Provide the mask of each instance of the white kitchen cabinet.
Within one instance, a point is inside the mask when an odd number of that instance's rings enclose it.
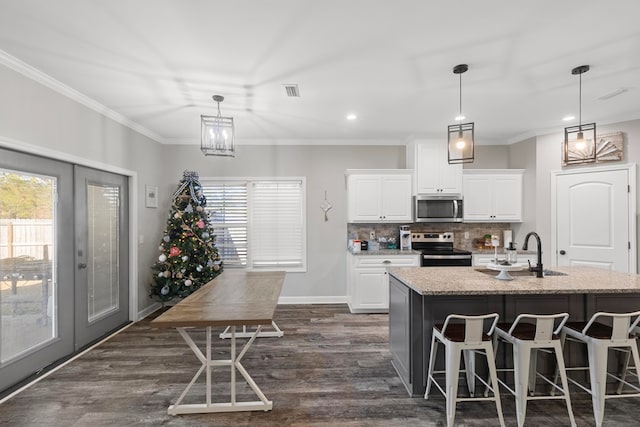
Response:
[[[410,170],[382,170],[372,173],[355,172],[352,170],[347,172],[347,222],[353,223],[358,222],[374,223],[387,222],[412,222],[413,218],[412,209],[412,174]]]
[[[365,313],[388,312],[389,302],[389,277],[387,271],[387,267],[412,266],[420,266],[420,255],[411,253],[406,255],[357,255],[347,252],[347,295],[349,309],[353,313]]]
[[[522,222],[523,184],[523,170],[515,169],[505,170],[466,170],[463,177],[464,217],[464,222]]]
[[[423,141],[416,141],[407,146],[407,166],[415,168],[415,194],[430,194],[434,195],[457,194],[461,194],[463,187],[462,176],[463,172],[463,168],[462,164],[449,164],[447,154],[447,144],[440,141],[433,141],[429,142]]]

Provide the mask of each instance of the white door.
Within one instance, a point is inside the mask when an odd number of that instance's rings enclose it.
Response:
[[[583,266],[596,267],[621,272],[630,272],[630,248],[632,237],[630,231],[630,216],[629,169],[560,174],[556,178],[556,209],[557,215],[556,230],[557,266]]]

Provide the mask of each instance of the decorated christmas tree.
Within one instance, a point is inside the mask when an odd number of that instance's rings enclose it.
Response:
[[[222,263],[215,245],[215,237],[205,208],[206,200],[199,182],[197,173],[192,171],[185,171],[182,179],[172,198],[172,204],[166,228],[159,249],[161,253],[152,268],[154,272],[150,294],[163,302],[169,301],[175,298],[183,298],[207,283],[222,272]]]

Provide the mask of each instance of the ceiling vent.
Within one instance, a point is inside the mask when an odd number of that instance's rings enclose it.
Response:
[[[285,89],[288,97],[300,97],[300,94],[299,89],[297,84],[284,84]]]

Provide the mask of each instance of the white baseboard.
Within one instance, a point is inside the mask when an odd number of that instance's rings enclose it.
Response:
[[[137,313],[137,319],[135,319],[135,321],[139,321],[143,319],[157,310],[163,306],[159,303],[155,303],[150,306]]]
[[[310,296],[288,297],[283,297],[281,296],[278,301],[278,304],[347,304],[347,296]]]

